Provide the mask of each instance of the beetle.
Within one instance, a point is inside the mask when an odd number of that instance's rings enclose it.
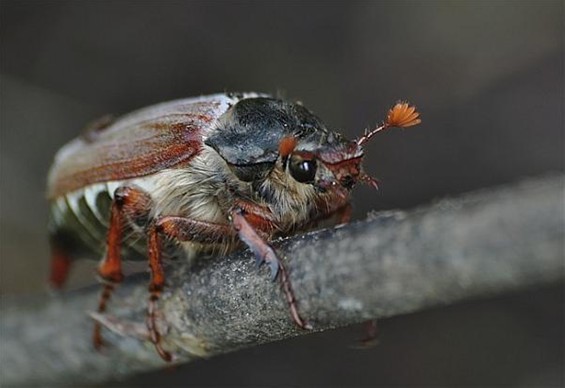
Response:
[[[146,321],[151,340],[162,359],[169,361],[173,356],[162,347],[156,323],[157,302],[165,284],[163,261],[166,257],[181,256],[192,257],[198,254],[225,254],[246,245],[253,251],[259,263],[268,263],[273,278],[279,278],[293,320],[299,327],[308,328],[306,321],[300,316],[288,274],[269,242],[275,238],[310,229],[318,222],[340,215],[345,221],[352,188],[358,181],[377,187],[377,182],[362,169],[363,145],[375,134],[389,127],[408,127],[420,123],[419,114],[413,106],[399,102],[390,110],[384,123],[351,142],[337,132],[329,130],[321,120],[301,104],[287,101],[256,93],[227,93],[166,102],[139,110],[114,121],[105,118],[90,126],[84,134],[64,146],[57,154],[49,173],[47,190],[50,207],[49,231],[52,254],[51,283],[58,288],[63,285],[73,259],[79,257],[102,258],[97,271],[103,284],[97,312],[104,312],[115,286],[123,280],[122,260],[148,259],[150,272],[149,297]],[[94,323],[93,342],[97,349],[103,344],[100,323]]]

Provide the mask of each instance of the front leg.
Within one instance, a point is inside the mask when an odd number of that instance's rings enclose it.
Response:
[[[298,311],[297,304],[288,274],[284,266],[277,256],[273,248],[262,238],[258,234],[245,217],[243,210],[236,208],[231,213],[232,222],[240,238],[253,252],[259,263],[266,262],[270,267],[273,280],[279,275],[284,294],[290,310],[291,315],[295,323],[300,327],[304,329],[311,329],[311,326],[306,322],[301,317]],[[253,214],[254,218],[261,216],[257,214]]]

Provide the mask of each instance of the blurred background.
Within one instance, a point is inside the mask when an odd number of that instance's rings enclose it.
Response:
[[[88,122],[109,113],[116,115],[166,100],[225,91],[260,91],[301,101],[330,125],[352,138],[383,119],[389,106],[401,98],[418,105],[424,124],[413,129],[380,134],[367,148],[366,170],[382,182],[378,193],[362,186],[355,191],[355,218],[362,218],[368,211],[415,207],[442,198],[564,169],[563,114],[564,16],[563,1],[351,1],[347,2],[217,1],[2,1],[0,7],[0,94],[0,291],[4,294],[44,292],[49,260],[46,236],[47,204],[44,198],[47,171],[57,148],[77,135]],[[361,335],[360,328],[348,328],[264,346],[195,363],[164,372],[154,372],[120,383],[126,386],[180,384],[184,386],[255,385],[336,386],[383,385],[486,386],[563,386],[564,292],[562,284],[381,321],[381,344],[365,352],[348,348]],[[80,263],[71,280],[72,288],[94,283],[94,263]]]

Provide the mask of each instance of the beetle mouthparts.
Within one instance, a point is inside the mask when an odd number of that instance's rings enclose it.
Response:
[[[377,190],[379,189],[378,183],[377,179],[370,176],[363,171],[362,170],[358,178],[359,182],[361,182],[370,186]]]
[[[358,177],[362,174],[361,167],[362,155],[359,156],[343,159],[337,162],[332,163],[326,162],[324,163],[327,169],[331,171],[334,180],[333,185],[339,184],[345,188],[350,189],[357,183]]]

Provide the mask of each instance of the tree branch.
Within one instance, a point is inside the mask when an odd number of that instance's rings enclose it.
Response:
[[[486,190],[407,212],[396,211],[371,214],[367,220],[284,240],[275,244],[289,270],[301,313],[319,331],[366,320],[393,316],[478,297],[493,295],[564,279],[563,243],[564,237],[563,176],[551,176],[492,190]],[[0,323],[0,375],[4,384],[59,384],[77,382],[101,382],[165,366],[149,342],[137,339],[146,335],[144,328],[147,278],[142,274],[129,278],[115,295],[109,307],[109,315],[96,317],[112,329],[103,331],[109,344],[101,354],[91,348],[92,319],[86,312],[95,308],[99,289],[94,287],[53,297],[2,299]],[[163,314],[162,330],[167,332],[164,345],[177,355],[177,363],[307,333],[296,328],[291,320],[278,283],[270,282],[267,268],[256,269],[250,253],[246,251],[226,257],[199,261],[190,268],[186,262],[178,261],[168,267],[168,287],[160,303]]]

